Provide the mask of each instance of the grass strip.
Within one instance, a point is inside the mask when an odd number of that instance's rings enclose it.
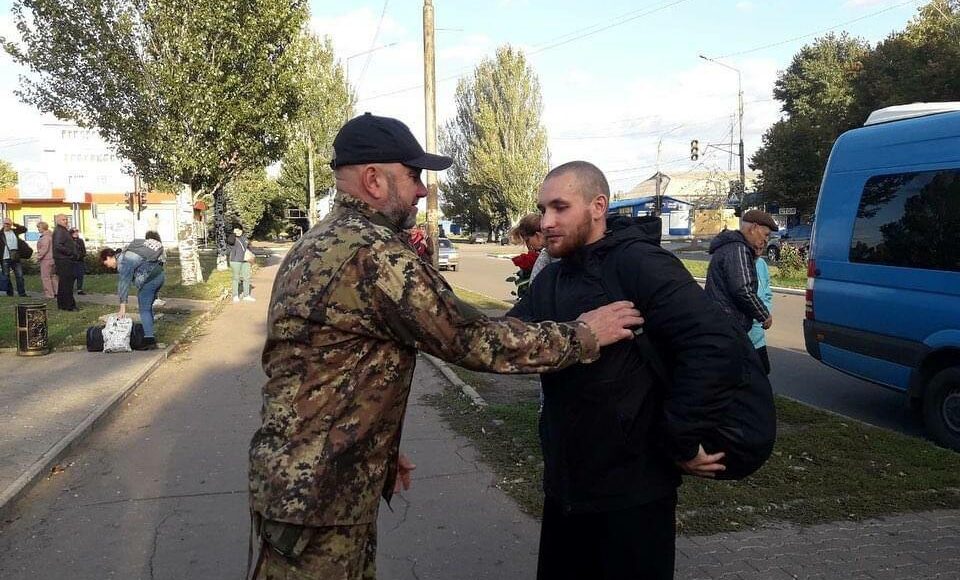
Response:
[[[960,454],[936,447],[929,442],[855,422],[778,397],[777,403],[780,431],[774,455],[760,471],[743,482],[723,482],[686,478],[681,488],[677,519],[682,535],[702,535],[735,531],[785,522],[805,525],[844,520],[857,520],[904,512],[960,508]],[[538,516],[542,508],[541,481],[543,470],[537,432],[537,402],[477,407],[453,387],[428,399],[455,430],[473,441],[484,461],[493,467],[498,476],[498,487],[515,499],[526,512]],[[451,367],[468,383],[477,376]]]
[[[513,307],[513,304],[486,296],[458,286],[454,286],[454,292],[460,299],[468,303],[481,310],[508,310]]]
[[[87,327],[100,323],[99,318],[104,315],[117,312],[118,306],[82,303],[79,311],[62,311],[57,308],[55,299],[40,300],[47,304],[48,339],[52,349],[68,347],[85,346]],[[199,317],[202,313],[171,312],[163,312],[156,322],[156,338],[159,343],[172,343],[187,326]],[[0,348],[15,348],[17,344],[15,304],[23,299],[1,296],[0,301]]]
[[[782,272],[779,267],[770,264],[769,268],[772,286],[778,287],[800,289],[806,288],[807,278],[805,272],[787,273]],[[694,277],[705,278],[709,264],[708,261],[681,259],[681,261]]]

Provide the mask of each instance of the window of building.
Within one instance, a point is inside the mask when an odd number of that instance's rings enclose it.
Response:
[[[960,169],[905,173],[872,177],[868,180],[862,193],[850,248],[850,261],[855,262],[937,270],[960,271]]]

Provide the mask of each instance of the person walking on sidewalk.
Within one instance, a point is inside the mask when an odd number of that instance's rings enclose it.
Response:
[[[163,253],[163,247],[160,242],[150,239],[145,240],[135,239],[123,250],[104,248],[99,253],[99,260],[105,267],[118,270],[118,294],[120,306],[118,314],[121,318],[126,316],[126,305],[131,285],[138,287],[137,294],[139,313],[144,332],[144,349],[156,349],[153,305],[159,290],[165,282],[164,266],[160,259]]]
[[[3,221],[3,225],[0,231],[0,286],[4,287],[8,296],[14,296],[14,279],[16,283],[17,292],[20,297],[26,297],[25,286],[23,274],[22,260],[30,257],[24,254],[25,249],[30,250],[19,236],[28,231],[25,227],[15,223],[7,216]]]
[[[80,231],[76,228],[71,228],[70,232],[77,249],[77,256],[74,262],[74,273],[76,281],[76,290],[78,295],[85,295],[83,288],[83,283],[85,272],[85,260],[87,252],[84,240],[80,236]]]
[[[756,253],[755,265],[758,282],[758,296],[772,316],[773,306],[773,295],[771,287],[769,269],[767,263],[763,258],[765,244],[755,247]],[[771,367],[765,339],[765,329],[760,322],[753,320],[748,335],[758,355],[767,375],[771,373]]]
[[[389,501],[395,491],[409,488],[414,464],[399,451],[404,417],[418,350],[475,370],[509,373],[530,373],[596,360],[600,347],[633,336],[630,328],[643,322],[637,311],[624,301],[557,323],[524,324],[514,318],[491,319],[459,300],[441,275],[416,255],[404,231],[415,225],[417,202],[427,195],[420,171],[449,168],[451,158],[425,153],[406,125],[399,120],[367,114],[348,121],[334,139],[335,206],[329,215],[301,237],[279,266],[268,310],[267,337],[262,356],[267,381],[263,388],[262,424],[251,439],[249,476],[251,508],[260,549],[252,574],[255,578],[322,578],[326,580],[375,579],[376,525],[380,496]]]
[[[54,257],[53,256],[53,234],[46,222],[41,221],[37,223],[37,227],[40,237],[37,243],[37,248],[36,257],[40,267],[40,274],[45,297],[49,299],[55,298],[58,293],[58,280],[56,274]]]
[[[77,255],[77,247],[68,229],[68,217],[64,214],[59,214],[55,216],[56,225],[53,237],[53,255],[58,281],[57,299],[58,309],[68,311],[74,311],[79,310],[73,294],[75,260]]]
[[[249,241],[243,234],[243,230],[240,225],[236,225],[231,233],[227,235],[226,242],[229,248],[228,262],[231,271],[233,294],[233,302],[236,303],[242,300],[254,303],[255,299],[251,294],[251,274],[252,266],[248,259]],[[243,287],[242,295],[240,288],[242,281]]]
[[[544,501],[537,575],[538,580],[657,580],[673,578],[675,557],[675,512],[681,472],[709,478],[722,469],[723,453],[707,454],[697,434],[705,413],[741,377],[740,354],[736,332],[674,255],[660,247],[661,219],[607,216],[610,192],[606,178],[596,166],[581,160],[560,165],[548,173],[537,196],[547,251],[561,262],[548,265],[532,283],[529,293],[507,315],[530,321],[571,319],[588,310],[625,298],[638,306],[645,319],[643,331],[659,351],[670,354],[672,385],[663,385],[633,341],[613,344],[603,349],[601,359],[541,375],[544,398],[540,422],[541,443],[544,459]]]
[[[770,215],[758,210],[750,210],[742,215],[740,230],[726,230],[717,235],[710,244],[709,252],[712,256],[708,268],[705,287],[706,292],[745,334],[749,331],[754,320],[761,323],[763,329],[769,329],[774,321],[770,313],[758,295],[758,283],[755,264],[757,247],[765,246],[771,232],[777,229],[776,223]]]

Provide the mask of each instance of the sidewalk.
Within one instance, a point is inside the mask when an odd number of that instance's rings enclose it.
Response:
[[[19,357],[14,354],[0,354],[0,515],[4,512],[15,499],[36,480],[46,475],[65,451],[94,426],[97,420],[135,388],[141,378],[167,357],[167,350],[112,354],[80,352],[56,352],[40,357]]]

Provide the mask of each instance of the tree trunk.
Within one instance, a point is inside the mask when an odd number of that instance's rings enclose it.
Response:
[[[317,216],[317,202],[315,188],[314,164],[312,137],[308,132],[307,139],[307,151],[308,173],[308,224],[311,229],[316,222]]]
[[[226,207],[226,196],[222,187],[218,187],[213,191],[214,207],[214,231],[217,254],[217,270],[228,270],[228,266],[226,237],[226,225],[225,221]]]
[[[181,285],[189,286],[204,282],[195,241],[193,227],[193,214],[194,196],[189,185],[182,184],[177,195],[178,217],[177,229],[179,257],[181,269]]]

